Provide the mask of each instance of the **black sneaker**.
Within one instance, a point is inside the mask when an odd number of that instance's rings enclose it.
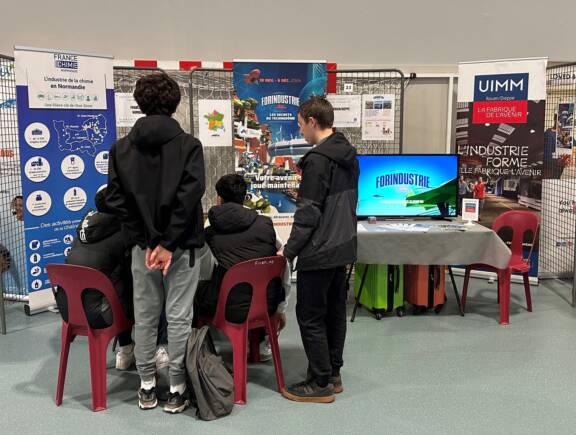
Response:
[[[164,407],[164,411],[173,414],[181,413],[189,407],[190,403],[187,392],[186,390],[183,394],[177,393],[169,393],[167,402]]]
[[[292,385],[282,392],[282,395],[289,400],[300,402],[315,403],[331,403],[335,400],[333,384],[328,383],[324,388],[318,385],[315,380],[308,380]]]
[[[158,403],[156,392],[156,387],[152,387],[152,388],[148,390],[141,388],[138,392],[138,404],[140,409],[145,410],[152,409],[156,407]]]
[[[333,375],[329,377],[329,381],[328,382],[333,385],[334,390],[334,394],[339,394],[343,392],[343,388],[341,375],[339,374],[337,375]],[[307,370],[307,376],[306,380],[307,382],[312,381],[313,377],[312,373],[309,367]]]
[[[329,383],[333,385],[334,392],[335,394],[339,394],[343,392],[342,377],[339,375],[335,376],[331,376],[329,379]]]

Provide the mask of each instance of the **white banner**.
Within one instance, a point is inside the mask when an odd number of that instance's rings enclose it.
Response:
[[[112,62],[102,63],[102,57],[85,56],[69,52],[64,52],[16,47],[15,58],[17,86],[28,86],[28,107],[32,109],[66,109],[107,110],[106,88],[113,88]]]
[[[527,100],[546,100],[546,72],[547,58],[537,58],[533,59],[502,60],[481,62],[459,63],[457,102],[469,102],[478,101],[475,97],[479,90],[478,85],[483,84],[482,89],[495,92],[508,91],[510,92],[526,84],[520,82],[521,77],[514,75],[523,74],[530,76],[525,89],[527,93]]]

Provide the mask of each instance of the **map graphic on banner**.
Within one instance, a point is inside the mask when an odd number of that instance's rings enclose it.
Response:
[[[509,210],[529,210],[539,214],[542,209],[542,186],[544,150],[544,121],[546,97],[546,58],[460,63],[459,70],[456,139],[457,150],[460,155],[460,172],[469,188],[468,197],[477,197],[485,191],[485,200],[480,202],[480,217],[482,225],[490,227],[497,216]],[[534,235],[526,234],[524,239],[526,254],[532,252],[530,275],[536,276],[538,269],[538,238],[531,251]],[[501,234],[506,241],[510,234]]]
[[[277,229],[283,227],[289,232],[296,207],[296,200],[300,177],[297,172],[297,163],[311,147],[300,134],[297,117],[300,104],[315,95],[324,95],[326,87],[326,62],[289,62],[235,61],[234,66],[234,144],[236,151],[236,171],[244,176],[249,183],[249,196],[245,205],[272,216]],[[285,230],[280,236],[286,240],[287,235]]]
[[[112,143],[116,140],[112,62],[111,58],[98,57],[31,49],[17,49],[15,49],[19,134],[28,281],[31,306],[36,293],[49,292],[49,283],[45,268],[47,263],[60,263],[64,261],[76,236],[76,227],[85,213],[93,207],[95,193],[106,185],[108,170],[108,152]],[[53,92],[69,92],[74,87],[75,97],[60,98],[61,105],[49,104],[49,98],[38,98],[38,89],[55,83],[66,83],[71,85],[57,87]],[[62,103],[71,100],[72,104],[66,105]],[[46,83],[37,83],[43,77]],[[45,104],[37,105],[43,100]]]

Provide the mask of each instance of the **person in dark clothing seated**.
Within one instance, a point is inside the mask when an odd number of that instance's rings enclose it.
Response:
[[[208,213],[209,225],[206,229],[206,241],[216,262],[210,281],[200,281],[195,297],[195,318],[204,316],[211,317],[215,314],[221,284],[224,276],[228,269],[237,264],[248,260],[277,255],[276,234],[271,219],[243,206],[247,190],[246,182],[240,175],[230,174],[222,177],[216,184],[218,205],[211,208]],[[243,323],[246,319],[252,299],[252,288],[247,284],[239,284],[232,289],[226,305],[225,316],[228,321],[234,323]],[[285,303],[286,291],[281,278],[272,281],[268,287],[268,304],[269,314],[278,317],[280,329],[285,326]]]
[[[116,290],[124,311],[128,318],[133,318],[131,259],[130,252],[131,244],[125,232],[121,231],[121,222],[113,215],[107,212],[104,189],[96,194],[95,201],[97,211],[90,210],[83,218],[77,228],[77,236],[66,259],[66,263],[89,267],[100,271],[108,277]],[[102,293],[95,289],[87,289],[81,297],[88,322],[92,328],[97,329],[105,328],[111,325],[113,320],[113,314],[109,303]],[[119,350],[116,356],[116,368],[120,370],[126,370],[134,364],[134,346],[131,336],[131,330],[127,330],[118,335]],[[64,289],[59,287],[55,293],[56,303],[64,321],[68,320],[67,300]],[[157,356],[157,364],[166,365],[167,353],[159,349]]]

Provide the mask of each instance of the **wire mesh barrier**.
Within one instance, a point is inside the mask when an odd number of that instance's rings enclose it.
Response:
[[[545,117],[544,152],[543,160],[544,164],[543,189],[543,209],[541,229],[541,257],[539,274],[543,279],[551,277],[574,281],[575,266],[574,261],[576,222],[575,216],[576,208],[576,142],[574,136],[575,125],[574,112],[576,101],[576,63],[552,66],[547,69],[547,97]]]
[[[393,113],[391,139],[386,141],[382,140],[363,140],[363,130],[361,125],[353,127],[337,128],[343,132],[357,149],[360,154],[374,154],[401,153],[403,136],[402,130],[405,80],[401,70],[333,70],[327,72],[329,80],[335,81],[336,87],[335,95],[388,95],[393,103]],[[194,136],[199,136],[199,123],[203,114],[198,113],[200,100],[230,100],[231,104],[234,96],[233,69],[204,69],[200,68],[192,71],[190,77],[191,101],[191,124]],[[203,205],[206,210],[215,204],[214,186],[219,177],[224,174],[234,172],[235,168],[235,147],[204,147],[207,173],[207,193]]]
[[[14,65],[14,58],[0,55],[0,296],[0,329],[2,334],[6,334],[5,304],[9,301],[25,301],[27,297],[26,279],[27,275],[25,258],[23,212],[23,206],[20,173],[20,163],[18,141],[18,128],[16,106],[16,89]]]
[[[331,74],[336,78],[336,95],[390,95],[394,102],[393,131],[393,140],[363,140],[363,126],[338,128],[357,149],[359,154],[393,154],[402,152],[403,138],[403,116],[404,100],[405,78],[401,71],[393,69],[385,69],[381,70],[340,70],[328,71],[329,82]]]
[[[189,86],[191,95],[190,102],[190,124],[192,128],[192,133],[195,137],[199,137],[199,121],[203,114],[199,113],[199,101],[204,100],[226,100],[233,104],[234,90],[232,69],[215,69],[199,68],[192,71],[189,76]],[[235,147],[215,147],[203,146],[206,172],[206,194],[203,200],[203,207],[206,213],[216,202],[215,185],[220,176],[235,172]],[[230,141],[233,142],[233,131],[230,131]]]
[[[123,94],[133,94],[137,81],[142,77],[149,74],[162,71],[162,70],[155,68],[117,67],[114,67],[114,82],[115,94],[119,96],[116,98],[121,98]],[[189,73],[185,71],[163,71],[177,82],[181,91],[181,101],[174,115],[174,117],[180,124],[184,131],[190,133],[190,125],[189,84],[188,77]],[[119,138],[128,134],[131,128],[130,126],[117,125],[117,135]]]

